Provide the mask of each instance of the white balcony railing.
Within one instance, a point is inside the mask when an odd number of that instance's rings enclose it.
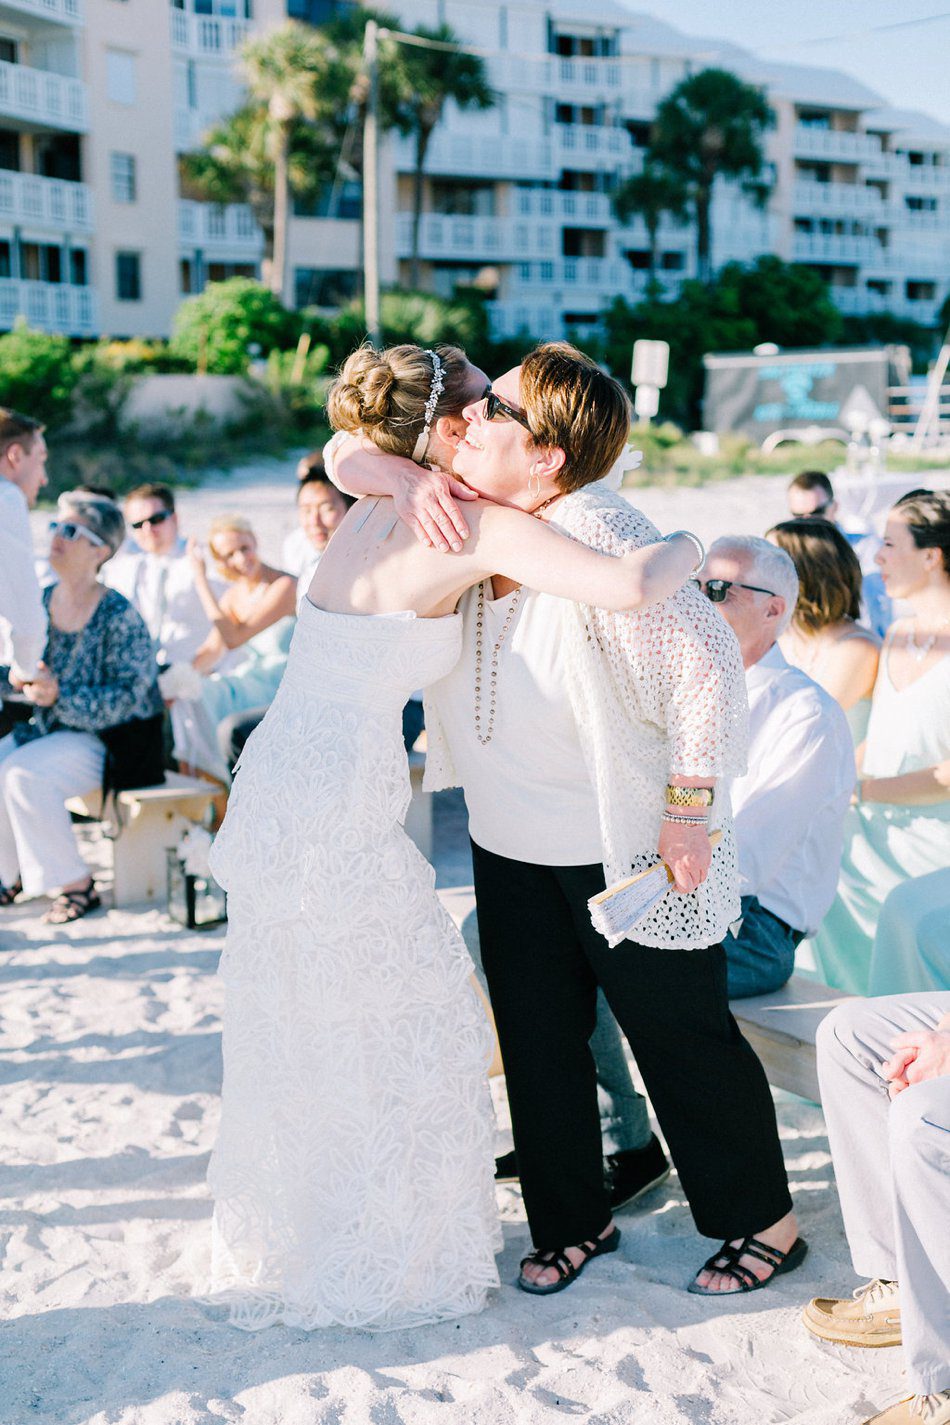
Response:
[[[880,157],[882,152],[879,140],[870,134],[819,128],[804,124],[798,124],[795,129],[794,150],[796,157],[851,163],[864,163]]]
[[[50,332],[79,336],[96,334],[98,329],[95,294],[92,288],[31,281],[0,279],[0,328],[10,329],[18,317],[24,317],[29,326]]]
[[[610,199],[606,194],[598,193],[553,191],[549,189],[524,189],[516,193],[514,211],[518,216],[547,218],[583,225],[610,225],[614,222]]]
[[[523,219],[498,217],[477,217],[424,213],[420,223],[419,244],[420,256],[429,259],[460,259],[482,264],[523,261],[533,257],[544,259],[553,256],[556,250],[556,231],[553,223],[533,223]],[[411,254],[412,232],[412,216],[408,212],[397,215],[396,243],[397,257],[407,257]]]
[[[630,137],[625,129],[618,127],[558,124],[554,130],[556,145],[562,156],[584,159],[585,163],[591,160],[604,160],[614,164],[624,158],[629,159],[634,152]]]
[[[467,178],[481,177],[498,180],[530,177],[534,179],[554,178],[556,171],[551,140],[531,137],[521,138],[509,135],[478,136],[447,130],[434,134],[426,156],[425,171],[429,174],[463,175]],[[414,165],[414,143],[407,139],[396,139],[394,149],[397,172],[412,172]]]
[[[912,165],[907,160],[902,174],[903,186],[911,191],[922,191],[930,194],[950,191],[950,166],[924,165]]]
[[[0,170],[0,218],[13,222],[88,233],[93,227],[93,203],[91,189],[83,183],[52,179],[36,175]]]
[[[798,261],[837,264],[860,265],[878,260],[884,250],[876,240],[862,237],[826,234],[812,234],[799,232],[794,234],[793,245],[793,260]]]
[[[245,205],[222,205],[183,200],[178,203],[178,234],[180,246],[201,248],[210,252],[226,250],[255,255],[262,252],[264,244],[263,232],[256,222],[251,209]]]
[[[796,215],[803,216],[830,213],[864,216],[870,218],[882,217],[886,205],[878,189],[857,183],[852,184],[801,180],[793,185],[793,202]]]
[[[623,73],[620,62],[615,58],[584,58],[572,59],[555,56],[528,59],[510,54],[494,56],[489,63],[489,81],[495,88],[508,92],[555,95],[562,100],[572,97],[591,99],[599,97],[618,98],[623,86]]]
[[[51,21],[72,25],[82,23],[84,18],[83,0],[0,0],[0,10],[14,9],[18,12]]]
[[[2,61],[0,65],[0,116],[25,120],[42,127],[79,132],[85,131],[88,126],[88,106],[85,86],[79,81],[50,72]]]
[[[517,266],[512,273],[512,285],[516,290],[547,289],[584,289],[604,296],[605,302],[616,293],[625,292],[633,286],[633,273],[627,264],[607,258],[564,258],[553,261],[525,263],[528,270],[523,272]]]
[[[170,12],[172,45],[177,49],[207,58],[217,56],[230,60],[250,33],[250,24],[240,20],[197,15],[173,8]]]
[[[830,287],[830,294],[837,307],[847,315],[866,315],[886,312],[896,317],[907,318],[931,325],[936,319],[940,305],[940,299],[908,299],[902,289],[895,293],[884,294],[859,287],[834,287]]]

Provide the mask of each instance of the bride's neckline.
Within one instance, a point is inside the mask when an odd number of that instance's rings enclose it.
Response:
[[[403,621],[417,621],[423,623],[438,623],[461,618],[461,614],[457,611],[444,615],[432,617],[418,614],[415,610],[404,610],[370,613],[343,612],[324,609],[318,605],[306,593],[303,602],[316,612],[327,617],[358,620],[377,619],[397,619]]]

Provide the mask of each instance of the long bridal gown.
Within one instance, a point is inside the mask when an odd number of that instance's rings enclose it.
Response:
[[[411,791],[401,733],[401,711],[411,692],[444,676],[460,655],[461,619],[327,614],[304,599],[284,677],[272,707],[243,752],[224,823],[212,851],[212,870],[229,895],[229,929],[220,972],[225,984],[223,1118],[208,1177],[214,1199],[212,1287],[228,1301],[232,1323],[251,1330],[274,1324],[392,1329],[434,1322],[478,1310],[498,1280],[493,1254],[500,1243],[493,1182],[493,1119],[487,1081],[492,1035],[471,981],[472,961],[434,890],[434,871],[402,829]]]

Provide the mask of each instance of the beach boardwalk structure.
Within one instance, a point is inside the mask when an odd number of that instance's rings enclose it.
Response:
[[[121,825],[113,841],[113,903],[118,908],[157,901],[164,895],[166,882],[166,849],[176,845],[188,827],[203,820],[210,804],[221,788],[205,780],[168,771],[164,783],[156,786],[126,790],[116,794]],[[98,821],[105,818],[101,792],[97,791],[86,795],[70,798],[67,803],[68,810]]]

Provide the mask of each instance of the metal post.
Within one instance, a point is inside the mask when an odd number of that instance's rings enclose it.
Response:
[[[379,275],[378,108],[379,87],[378,66],[378,47],[379,25],[374,19],[366,23],[364,42],[364,60],[369,81],[369,89],[364,132],[363,155],[363,218],[365,323],[370,342],[378,347],[381,343],[380,312],[380,279]]]

